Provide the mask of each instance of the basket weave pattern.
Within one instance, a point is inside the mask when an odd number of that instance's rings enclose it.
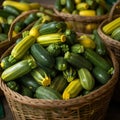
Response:
[[[118,17],[120,17],[120,10],[119,9],[120,5],[120,1],[118,0],[113,6],[109,15],[108,19],[104,20],[100,25],[98,28],[98,32],[100,36],[106,45],[111,48],[112,51],[114,52],[120,62],[120,42],[111,38],[109,35],[104,34],[103,30],[102,32],[102,27],[113,20]]]
[[[54,9],[55,13],[64,20],[68,22],[70,22],[71,25],[73,30],[77,31],[75,32],[88,33],[92,33],[93,29],[87,31],[86,29],[86,25],[93,24],[95,24],[97,28],[98,26],[101,22],[107,18],[108,18],[108,14],[103,15],[99,16],[87,16],[73,15],[72,14],[59,12],[58,10]]]
[[[98,89],[92,92],[87,95],[78,97],[73,99],[67,100],[51,100],[35,99],[20,95],[20,94],[13,91],[9,88],[6,85],[2,80],[1,78],[0,81],[0,86],[3,91],[11,110],[13,114],[14,119],[17,120],[61,120],[103,120],[105,116],[108,106],[114,90],[115,85],[116,85],[119,73],[118,63],[113,53],[109,50],[110,58],[112,59],[113,65],[115,69],[114,73],[111,79],[104,85]],[[3,57],[9,54],[13,46],[7,50],[2,56]]]

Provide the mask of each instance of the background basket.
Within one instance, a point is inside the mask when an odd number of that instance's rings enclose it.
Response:
[[[69,25],[70,23],[70,25],[74,31],[84,33],[92,33],[93,29],[94,29],[97,28],[100,23],[107,18],[108,18],[108,14],[103,15],[99,16],[87,16],[73,15],[68,13],[64,13],[60,12],[54,8],[55,13],[64,20],[68,22]],[[93,28],[92,27],[93,25]]]
[[[49,100],[39,99],[35,99],[25,96],[23,96],[18,93],[13,91],[9,88],[6,85],[3,81],[4,80],[0,79],[0,87],[3,91],[10,108],[12,112],[13,116],[15,120],[62,120],[87,120],[103,120],[106,114],[114,89],[115,86],[117,82],[119,73],[118,63],[112,51],[108,49],[108,52],[111,59],[113,63],[114,69],[115,69],[114,73],[111,78],[106,84],[102,86],[98,89],[84,96],[80,96],[69,100]],[[10,54],[11,51],[13,46],[12,46],[1,56],[4,57]]]
[[[113,51],[117,58],[118,62],[120,62],[120,42],[113,39],[109,36],[103,33],[105,32],[102,31],[102,27],[113,20],[118,17],[120,17],[120,8],[119,10],[120,6],[120,0],[118,0],[113,6],[109,15],[108,19],[104,20],[100,25],[98,28],[98,33],[107,47],[108,47]],[[113,101],[118,102],[120,102],[120,93],[119,95],[120,91],[120,82],[119,80],[118,82],[119,83],[117,83],[115,91],[113,97]],[[119,79],[120,80],[120,76],[119,75]]]
[[[112,49],[112,52],[113,50],[116,56],[117,56],[118,60],[120,60],[120,42],[111,38],[111,37],[103,33],[105,32],[102,31],[102,27],[113,20],[118,17],[120,17],[120,10],[119,9],[120,5],[120,1],[118,0],[113,6],[109,15],[109,18],[103,21],[98,28],[98,32],[100,36],[106,45]]]

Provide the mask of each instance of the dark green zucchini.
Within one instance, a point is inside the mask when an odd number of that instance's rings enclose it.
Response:
[[[72,13],[75,8],[74,1],[75,0],[66,0],[66,7],[69,12]]]
[[[93,74],[97,81],[98,81],[102,84],[105,84],[110,80],[111,76],[112,75],[108,74],[108,72],[103,69],[99,67],[95,67],[94,69],[93,67]]]
[[[39,86],[41,87],[37,88],[36,93],[35,94],[36,98],[41,99],[46,99],[53,100],[58,99],[62,99],[61,94],[57,91],[50,87]]]
[[[68,66],[68,62],[63,58],[65,57],[59,56],[57,58],[56,56],[55,68],[60,71],[62,71],[66,70]]]
[[[84,53],[84,54],[86,58],[87,59],[95,66],[101,67],[103,69],[107,71],[109,71],[110,70],[112,66],[111,65],[106,59],[102,57],[97,53],[93,50],[91,49],[86,49]]]
[[[40,85],[34,80],[32,76],[28,75],[25,75],[20,78],[19,79],[19,83],[27,88],[28,88],[32,91],[35,92],[36,90]]]
[[[50,54],[44,47],[37,43],[36,43],[34,44],[33,44],[31,48],[31,52],[32,56],[36,59],[37,63],[43,66],[51,68],[54,66],[55,62],[55,60]]]
[[[69,63],[73,66],[78,69],[82,68],[86,68],[90,70],[92,70],[92,64],[83,56],[79,54],[74,53],[70,53],[69,51],[65,53],[64,57],[67,61]]]

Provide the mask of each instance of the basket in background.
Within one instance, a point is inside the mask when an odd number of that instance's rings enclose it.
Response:
[[[108,15],[108,13],[106,13],[102,15],[96,16],[98,15],[94,16],[82,16],[78,14],[74,14],[66,12],[59,11],[54,4],[54,10],[56,14],[68,23],[68,24],[74,31],[82,33],[92,33],[94,29],[96,29],[101,22],[106,19],[107,19]],[[87,3],[83,1],[82,3]],[[79,3],[76,5],[75,5],[76,7]]]
[[[110,22],[115,19],[119,17],[120,17],[120,9],[119,11],[120,6],[120,2],[119,0],[115,3],[114,4],[110,12],[108,19],[104,20],[99,26],[98,29],[98,33],[102,39],[106,46],[110,48],[116,56],[118,61],[119,63],[120,61],[120,41],[115,40],[108,35],[107,35],[102,31],[102,27]],[[120,91],[120,82],[119,80],[117,84],[116,83],[116,87],[113,97],[113,101],[118,102],[120,102],[120,93],[119,95]],[[120,76],[119,75],[119,79],[120,81]]]

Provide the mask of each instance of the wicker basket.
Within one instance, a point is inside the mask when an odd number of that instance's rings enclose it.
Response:
[[[60,12],[54,8],[55,13],[69,24],[74,31],[84,33],[92,33],[93,31],[93,29],[97,28],[100,23],[104,20],[108,18],[108,14],[103,15],[99,16],[93,16],[95,17],[91,16],[87,16],[73,15],[68,13],[64,13]]]
[[[114,89],[115,86],[117,82],[119,73],[118,63],[115,56],[114,55],[111,50],[107,50],[109,51],[109,55],[113,63],[114,69],[115,69],[114,73],[112,77],[106,84],[102,86],[98,89],[88,94],[89,95],[82,96],[68,100],[52,100],[36,99],[30,98],[26,96],[23,96],[18,93],[13,91],[9,88],[6,85],[2,80],[1,78],[0,81],[0,87],[3,91],[10,108],[12,112],[13,116],[15,120],[103,120],[105,117]],[[10,54],[11,51],[13,46],[12,46],[1,56],[3,57],[9,54]]]
[[[105,44],[113,50],[119,61],[120,59],[120,42],[111,38],[109,35],[104,34],[103,30],[102,32],[102,27],[113,20],[118,17],[120,17],[120,12],[119,8],[120,4],[120,1],[118,0],[113,6],[109,15],[109,18],[103,21],[98,28],[98,32],[100,36],[103,40]]]
[[[120,61],[120,42],[113,39],[109,36],[103,33],[102,28],[102,27],[113,20],[118,17],[120,17],[120,8],[119,10],[120,4],[120,0],[118,0],[113,6],[109,15],[108,19],[104,20],[100,25],[98,28],[98,32],[103,41],[106,45],[107,46],[111,49],[116,56],[118,61],[119,63]],[[112,100],[115,102],[120,102],[120,93],[119,95],[120,91],[120,84],[119,80],[116,86],[115,91],[116,92],[114,92]],[[119,78],[120,80],[120,75]]]

